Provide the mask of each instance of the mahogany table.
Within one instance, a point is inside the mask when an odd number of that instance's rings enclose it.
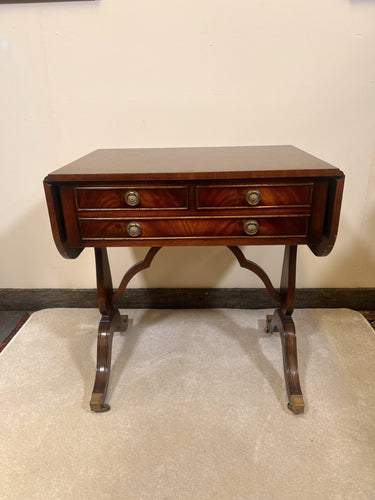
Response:
[[[76,258],[85,247],[95,247],[98,305],[102,316],[98,328],[96,376],[90,406],[94,412],[109,411],[109,405],[104,402],[110,376],[112,336],[115,331],[125,331],[128,317],[120,315],[116,304],[131,279],[141,270],[149,267],[156,253],[164,246],[222,245],[230,249],[242,267],[255,273],[263,282],[271,296],[280,304],[272,316],[267,316],[267,332],[279,331],[281,337],[285,380],[290,409],[295,413],[304,413],[304,403],[299,380],[295,328],[292,316],[295,299],[295,281],[297,245],[305,244],[318,256],[328,255],[334,244],[338,228],[344,176],[340,170],[292,146],[265,146],[261,147],[174,148],[170,149],[119,149],[97,150],[48,175],[44,181],[45,190],[53,236],[59,252],[66,258]],[[285,249],[280,288],[276,289],[263,269],[253,262],[247,260],[239,247],[246,245],[285,245]],[[107,249],[114,246],[135,247],[150,247],[146,257],[126,272],[117,290],[113,289]]]

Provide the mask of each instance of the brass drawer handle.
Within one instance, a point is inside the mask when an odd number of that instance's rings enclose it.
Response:
[[[261,192],[257,189],[250,189],[246,194],[246,201],[247,201],[249,205],[255,206],[255,205],[259,204],[262,198]]]
[[[125,193],[125,199],[126,203],[130,206],[137,206],[140,202],[140,196],[138,192],[134,190],[130,190]]]
[[[251,219],[244,222],[244,230],[248,235],[252,236],[257,234],[259,230],[259,222],[256,220]]]
[[[133,222],[128,223],[127,228],[127,233],[132,237],[137,237],[141,235],[142,231],[142,225],[137,222],[133,221]]]

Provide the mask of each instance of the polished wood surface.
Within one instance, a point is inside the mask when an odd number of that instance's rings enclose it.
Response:
[[[47,181],[91,180],[142,180],[215,179],[259,178],[288,177],[293,170],[293,178],[322,176],[326,177],[342,175],[339,169],[293,146],[247,146],[243,147],[166,148],[136,149],[105,149],[97,150],[53,172],[47,177]]]
[[[340,170],[292,146],[255,147],[98,150],[48,175],[44,183],[53,236],[59,251],[65,258],[76,258],[85,247],[95,247],[97,275],[98,303],[102,317],[98,332],[97,371],[91,403],[91,409],[98,412],[107,411],[110,406],[104,402],[110,375],[112,337],[115,331],[126,331],[126,320],[120,316],[117,305],[130,280],[140,271],[149,267],[156,253],[164,246],[194,246],[215,245],[228,246],[243,268],[255,273],[262,281],[270,294],[279,304],[272,317],[267,317],[267,328],[270,333],[277,330],[281,335],[285,379],[290,409],[295,413],[302,413],[305,409],[299,380],[295,328],[292,317],[295,300],[295,282],[297,245],[306,244],[317,255],[327,255],[334,245],[338,228],[344,176]],[[272,245],[285,245],[285,254],[279,291],[274,287],[266,273],[256,264],[246,259],[238,245]],[[151,247],[145,259],[134,266],[125,274],[117,291],[113,290],[106,248],[114,246],[138,246]]]

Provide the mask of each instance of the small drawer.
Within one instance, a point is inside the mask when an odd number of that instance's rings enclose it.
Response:
[[[252,219],[240,217],[236,218],[214,218],[210,217],[171,219],[162,218],[158,219],[94,219],[84,218],[80,219],[80,232],[83,240],[106,240],[166,238],[205,238],[244,237],[248,239],[262,237],[307,236],[308,216],[282,216],[280,217],[259,217]]]
[[[198,186],[196,195],[197,203],[197,209],[210,209],[231,208],[236,209],[240,208],[273,207],[309,207],[311,203],[312,189],[312,183],[307,183],[303,184],[261,184],[234,186]]]
[[[78,211],[99,210],[154,209],[187,209],[188,205],[188,190],[186,186],[167,187],[159,186],[135,187],[130,186],[128,187],[75,187],[75,194],[76,206]]]

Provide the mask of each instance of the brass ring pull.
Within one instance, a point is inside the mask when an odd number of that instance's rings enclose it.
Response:
[[[250,189],[246,194],[246,200],[248,204],[254,206],[260,203],[262,196],[261,192],[257,189]]]
[[[133,237],[137,237],[141,235],[142,231],[142,225],[137,222],[133,221],[127,224],[127,232],[129,236]]]
[[[140,202],[140,196],[138,192],[134,190],[130,190],[125,193],[125,199],[126,203],[130,206],[137,206]]]
[[[244,230],[248,235],[253,236],[257,234],[259,230],[259,223],[258,221],[253,219],[248,219],[250,220],[245,221],[244,226]]]

